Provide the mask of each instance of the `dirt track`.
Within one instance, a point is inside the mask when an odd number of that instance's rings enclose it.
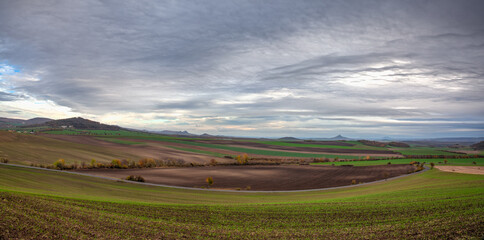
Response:
[[[436,166],[434,167],[442,171],[449,172],[464,173],[471,174],[475,174],[484,175],[484,167],[476,166]]]
[[[353,179],[358,183],[369,182],[391,177],[402,175],[414,170],[413,165],[401,165],[393,164],[391,165],[367,166],[356,167],[338,166],[304,166],[292,165],[270,166],[227,166],[205,167],[181,168],[126,169],[107,169],[77,170],[80,172],[103,176],[119,178],[124,178],[130,175],[141,175],[147,182],[168,185],[188,187],[199,187],[206,186],[205,179],[210,176],[215,180],[212,188],[219,189],[245,189],[249,185],[251,190],[291,190],[312,189],[351,185]]]

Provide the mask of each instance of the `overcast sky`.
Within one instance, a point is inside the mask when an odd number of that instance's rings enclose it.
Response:
[[[351,137],[407,137],[484,136],[484,0],[372,1],[368,0],[342,1],[282,1],[201,1],[141,1],[94,0],[50,1],[0,0],[0,116],[16,118],[48,117],[59,118],[79,116],[126,127],[156,130],[187,130],[191,132],[243,136],[274,137],[329,137],[339,134]]]

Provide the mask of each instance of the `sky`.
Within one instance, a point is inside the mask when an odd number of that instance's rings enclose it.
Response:
[[[58,119],[78,116],[125,127],[152,130],[187,130],[191,133],[257,137],[331,137],[339,134],[357,138],[379,138],[484,137],[484,0],[451,1],[441,0],[354,1],[292,0],[247,1],[215,0],[210,1],[82,0],[53,1],[0,0],[0,117],[21,118],[46,117]]]

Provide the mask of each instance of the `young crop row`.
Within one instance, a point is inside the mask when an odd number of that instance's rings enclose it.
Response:
[[[171,139],[156,137],[151,137],[142,136],[138,137],[131,137],[135,139],[140,139],[161,141],[177,143],[187,145],[198,146],[216,149],[228,150],[241,153],[245,153],[249,154],[270,156],[289,157],[294,157],[317,158],[325,158],[323,157],[332,158],[336,158],[336,157],[340,158],[349,159],[354,158],[354,156],[345,155],[325,154],[316,154],[306,153],[290,152],[269,150],[257,149],[238,147],[223,145],[202,143],[189,141],[185,141],[177,139]]]
[[[143,199],[141,190],[134,189],[128,193],[126,185],[110,198],[103,200],[87,200],[55,196],[20,193],[13,191],[1,191],[6,186],[0,183],[0,207],[2,218],[0,222],[0,238],[61,238],[132,239],[186,238],[275,239],[315,238],[336,239],[402,239],[411,237],[421,239],[458,239],[478,238],[483,236],[484,206],[482,202],[483,187],[481,178],[473,176],[467,177],[460,174],[443,173],[433,170],[421,177],[421,185],[416,185],[411,181],[399,180],[393,188],[390,181],[386,192],[374,193],[375,189],[368,187],[361,191],[356,190],[347,197],[324,197],[338,192],[311,193],[312,200],[290,203],[291,195],[252,194],[252,201],[261,202],[268,197],[274,197],[274,203],[258,204],[239,204],[243,195],[232,193],[222,194],[226,197],[230,195],[237,204],[204,204],[212,201],[201,201],[199,192],[182,191],[161,195],[155,199],[162,201],[166,199],[189,199],[196,204],[146,204],[133,201],[115,202],[123,193]],[[215,199],[221,196],[217,193],[203,195]],[[150,192],[157,192],[157,188],[151,188]],[[86,184],[83,191],[90,187]]]

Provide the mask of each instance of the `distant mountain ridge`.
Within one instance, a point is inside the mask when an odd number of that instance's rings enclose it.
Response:
[[[294,137],[283,137],[278,139],[279,140],[287,141],[291,141],[302,140]]]
[[[3,128],[10,128],[19,127],[37,124],[42,124],[49,121],[52,121],[52,119],[46,118],[34,118],[26,120],[20,119],[6,118],[0,117],[0,129]]]
[[[337,135],[337,136],[330,138],[310,138],[313,140],[324,140],[322,141],[330,140],[337,141],[350,140],[354,140],[354,139],[342,136],[343,135]]]
[[[164,130],[160,131],[149,131],[151,132],[159,134],[170,135],[187,136],[198,136],[198,135],[190,133],[186,131],[175,131],[167,130]]]
[[[53,120],[49,121],[39,124],[35,124],[26,126],[27,127],[35,127],[46,126],[52,128],[71,128],[89,130],[111,130],[118,131],[116,130],[120,130],[124,129],[120,127],[115,125],[109,125],[86,119],[80,117],[76,117],[74,118],[70,118],[57,120]]]

